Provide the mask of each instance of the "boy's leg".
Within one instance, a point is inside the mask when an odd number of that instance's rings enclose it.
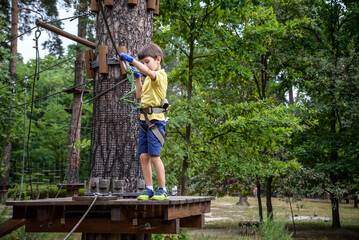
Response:
[[[141,159],[141,164],[144,178],[146,187],[145,188],[143,192],[136,198],[139,200],[148,200],[154,196],[154,193],[152,183],[152,171],[151,167],[150,158],[148,154],[146,153],[141,153],[140,157]]]
[[[167,187],[165,185],[165,171],[163,163],[159,156],[155,155],[150,155],[150,159],[154,166],[156,173],[158,181],[159,187],[163,188]]]
[[[141,161],[142,170],[146,186],[153,186],[152,183],[152,173],[150,157],[147,153],[143,153],[140,155]]]
[[[159,184],[159,187],[154,195],[151,199],[154,200],[167,200],[169,199],[168,195],[168,191],[165,186],[165,171],[164,166],[162,161],[158,155],[151,155],[150,157],[151,161],[154,165]]]

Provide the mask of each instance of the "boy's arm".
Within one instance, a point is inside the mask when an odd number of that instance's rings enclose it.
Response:
[[[142,93],[142,86],[141,77],[139,77],[135,79],[136,93],[136,97],[139,99],[141,99]]]
[[[146,76],[149,76],[153,81],[156,80],[156,75],[154,71],[152,71],[146,66],[140,62],[135,59],[134,59],[132,63],[132,65],[138,69],[140,73]]]
[[[156,76],[155,72],[152,71],[146,66],[132,57],[126,54],[122,53],[121,52],[119,57],[118,55],[118,59],[124,61],[126,61],[130,63],[136,68],[138,69],[141,74],[145,75],[150,77],[152,81],[156,80]]]

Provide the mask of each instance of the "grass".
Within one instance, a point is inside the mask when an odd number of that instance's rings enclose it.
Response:
[[[353,207],[353,203],[347,204],[340,204],[340,213],[342,229],[336,230],[331,230],[331,208],[329,200],[305,199],[292,204],[294,214],[297,216],[295,222],[297,230],[297,234],[294,239],[349,239],[359,239],[359,209]],[[252,234],[243,234],[239,227],[239,222],[246,221],[258,221],[258,203],[256,198],[248,198],[249,206],[243,205],[239,206],[235,204],[238,202],[238,197],[223,197],[211,202],[211,213],[206,214],[206,224],[204,229],[200,230],[191,230],[189,233],[193,239],[215,239],[219,240],[232,239],[256,239]],[[275,220],[284,222],[287,229],[292,233],[293,227],[289,205],[285,201],[278,198],[272,198],[272,202]],[[263,216],[266,217],[266,205],[265,198],[262,198]]]
[[[297,217],[295,218],[306,218],[302,220],[296,220],[297,234],[293,239],[330,240],[342,239],[344,240],[359,239],[359,208],[354,208],[352,203],[348,204],[340,204],[340,213],[342,229],[336,230],[331,230],[331,209],[329,200],[302,199],[304,200],[293,203],[293,210]],[[256,198],[248,198],[249,206],[244,205],[240,206],[235,204],[238,202],[238,197],[223,197],[212,201],[210,214],[206,214],[206,224],[204,229],[189,229],[186,233],[191,239],[198,240],[230,240],[235,239],[239,240],[252,239],[261,239],[260,237],[253,235],[253,231],[245,232],[239,226],[239,222],[246,221],[258,221],[258,206]],[[280,221],[284,222],[287,229],[292,233],[293,227],[290,216],[289,204],[282,200],[274,197],[272,200],[275,221]],[[1,239],[24,239],[25,234],[28,239],[62,239],[67,235],[60,233],[24,233],[23,227],[12,234]],[[0,222],[12,216],[10,207],[4,215],[0,216]],[[77,240],[81,240],[81,234],[76,232],[70,239]],[[266,207],[265,198],[262,198],[263,212],[264,218],[266,215]],[[171,235],[169,239],[180,239],[180,237]],[[5,205],[0,205],[1,213]]]

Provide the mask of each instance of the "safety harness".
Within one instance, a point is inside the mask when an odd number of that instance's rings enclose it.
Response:
[[[144,114],[145,120],[147,126],[153,133],[160,142],[162,147],[163,147],[165,141],[165,137],[163,133],[159,130],[157,126],[149,120],[148,115],[149,114],[157,113],[161,113],[165,112],[168,113],[169,109],[168,110],[169,106],[168,102],[165,98],[162,102],[161,107],[155,107],[141,108],[140,111],[141,114]],[[147,134],[147,132],[140,124],[140,128]]]

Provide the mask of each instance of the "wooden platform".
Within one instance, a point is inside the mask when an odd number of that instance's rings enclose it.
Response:
[[[204,214],[210,212],[210,204],[214,197],[202,197],[176,196],[170,197],[170,200],[162,201],[148,200],[150,201],[142,201],[135,199],[116,199],[116,197],[111,197],[99,196],[91,210],[84,220],[76,230],[76,232],[91,233],[151,234],[178,234],[180,227],[199,228],[204,227]],[[12,201],[7,201],[6,205],[13,206],[13,219],[25,219],[25,232],[70,232],[84,214],[91,204],[94,198],[93,196],[80,197],[36,200]]]

